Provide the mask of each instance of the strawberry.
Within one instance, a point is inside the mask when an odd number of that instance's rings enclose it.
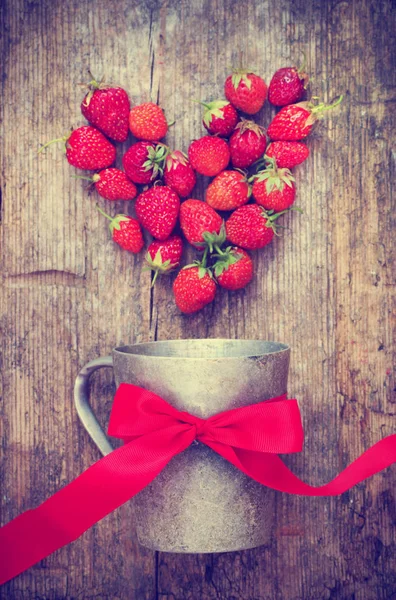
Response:
[[[206,136],[193,141],[189,147],[188,154],[191,165],[200,174],[212,177],[217,175],[228,166],[230,158],[230,153],[228,145],[226,141],[217,137]]]
[[[222,137],[228,137],[233,131],[239,119],[238,114],[234,107],[228,101],[218,100],[208,103],[201,103],[206,109],[204,114],[202,123],[209,133],[213,135],[218,135]]]
[[[251,192],[251,187],[247,181],[246,177],[241,171],[222,171],[212,182],[208,187],[206,191],[206,201],[213,209],[226,211],[233,210],[248,202]]]
[[[168,125],[164,114],[161,108],[156,104],[152,102],[147,102],[132,108],[129,115],[129,128],[133,135],[138,139],[153,141],[159,140],[165,136],[168,129]]]
[[[102,133],[93,127],[89,126],[83,126],[72,131],[66,140],[66,158],[71,165],[77,168],[87,170],[97,170],[107,168],[115,161],[116,153],[115,147],[106,139]]]
[[[152,142],[144,141],[140,141],[131,146],[124,155],[122,160],[125,171],[129,179],[138,184],[147,184],[152,182],[160,175],[162,175],[164,162],[167,154],[167,148],[162,144],[156,144]]]
[[[62,142],[65,144],[65,152],[68,163],[77,168],[85,170],[97,170],[107,168],[115,161],[116,153],[115,147],[106,139],[102,133],[93,127],[89,126],[83,126],[74,130],[69,134],[61,138],[52,140],[43,145],[38,151],[38,154],[53,143]]]
[[[298,142],[277,141],[269,144],[269,145],[266,149],[266,157],[275,158],[278,168],[286,168],[290,169],[304,162],[309,157],[309,149],[304,143]]]
[[[126,91],[119,87],[112,87],[96,81],[93,77],[88,85],[89,91],[85,97],[81,105],[81,112],[88,122],[114,141],[123,142],[127,139],[128,133],[128,120],[130,108],[130,103]]]
[[[173,290],[176,304],[180,311],[184,313],[189,314],[199,311],[206,305],[214,300],[217,286],[211,275],[209,270],[199,265],[190,265],[179,272],[173,284]]]
[[[144,228],[148,230],[153,237],[162,241],[167,239],[175,227],[179,213],[180,203],[179,197],[170,187],[155,185],[139,195],[136,201],[135,206],[136,214],[139,221]]]
[[[249,114],[255,114],[261,109],[265,101],[267,93],[267,87],[263,79],[253,73],[241,69],[235,71],[232,75],[228,76],[226,80],[224,89],[226,98],[235,108]]]
[[[283,213],[271,214],[267,213],[264,209],[256,204],[250,204],[239,208],[232,213],[226,223],[226,232],[227,240],[234,244],[243,248],[252,250],[264,247],[271,242],[275,232],[275,226],[274,221]]]
[[[283,107],[275,116],[269,126],[267,133],[271,140],[276,141],[298,141],[307,137],[310,133],[315,122],[323,116],[322,113],[339,105],[342,100],[343,96],[340,96],[333,104],[329,105],[322,103],[316,105],[311,102],[302,102],[297,104],[293,104]]]
[[[242,168],[246,168],[250,166],[263,155],[266,145],[266,139],[263,128],[258,125],[253,121],[246,120],[242,120],[237,126],[229,141],[231,160],[234,167]]]
[[[164,172],[164,178],[165,184],[171,188],[177,193],[180,198],[188,197],[191,193],[196,183],[196,175],[190,163],[185,155],[179,151],[174,151],[166,157]]]
[[[116,168],[109,168],[101,171],[91,177],[77,177],[89,181],[95,186],[95,187],[100,196],[108,200],[114,201],[121,200],[131,200],[137,196],[137,188],[128,178],[124,172]]]
[[[291,67],[282,68],[276,71],[271,80],[268,90],[268,99],[270,103],[276,106],[285,106],[299,101],[303,96],[308,85],[309,77],[304,71],[304,65],[301,68]]]
[[[144,242],[140,226],[137,220],[126,215],[119,214],[114,217],[108,215],[98,207],[97,207],[100,213],[110,220],[109,228],[112,235],[112,239],[123,249],[134,253],[139,253],[142,249],[144,245]]]
[[[218,241],[220,242],[223,219],[214,209],[204,202],[194,199],[189,199],[182,203],[180,209],[180,225],[185,236],[188,242],[199,249],[203,249],[208,244],[212,244]]]
[[[254,182],[252,190],[253,196],[256,202],[268,210],[272,210],[276,212],[284,210],[288,208],[294,203],[295,197],[295,180],[289,169],[283,168],[277,168],[276,159],[265,157],[267,164],[266,168],[262,170],[252,178]]]
[[[152,287],[154,284],[159,274],[165,274],[178,267],[181,261],[183,246],[182,240],[179,236],[175,235],[164,241],[154,241],[149,245],[146,256],[147,269],[154,271],[154,276],[152,282]]]
[[[222,251],[218,250],[219,253],[215,255],[217,259],[214,266],[214,273],[220,286],[229,290],[235,290],[243,288],[250,282],[253,276],[253,261],[246,251],[237,247],[229,247]]]

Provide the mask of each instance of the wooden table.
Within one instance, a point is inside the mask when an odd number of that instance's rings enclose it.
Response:
[[[374,442],[394,431],[395,404],[392,351],[392,287],[391,136],[394,125],[394,19],[389,1],[331,2],[170,0],[166,2],[6,0],[3,7],[4,72],[3,76],[2,199],[2,396],[0,405],[1,459],[1,518],[2,524],[46,499],[100,457],[78,420],[72,400],[73,381],[81,365],[123,342],[195,337],[261,338],[287,342],[293,347],[289,392],[300,399],[306,433],[305,452],[287,459],[294,472],[314,485],[326,482]],[[169,145],[186,150],[191,139],[202,136],[201,109],[190,100],[221,98],[224,79],[242,51],[245,64],[255,68],[268,82],[275,69],[301,60],[301,51],[306,52],[315,94],[328,101],[343,91],[344,104],[317,127],[308,142],[311,159],[296,169],[299,203],[305,215],[291,214],[284,219],[285,233],[256,257],[257,277],[246,291],[220,295],[212,306],[190,318],[181,315],[174,306],[169,279],[150,289],[150,274],[141,272],[142,259],[120,251],[109,239],[107,225],[94,206],[98,202],[114,213],[130,210],[127,202],[113,205],[87,193],[58,148],[36,155],[39,145],[83,123],[79,108],[88,69],[128,89],[133,103],[157,98],[170,118],[177,120],[168,137]],[[270,546],[244,552],[215,555],[175,555],[154,553],[137,546],[130,504],[123,506],[71,545],[59,551],[0,589],[0,598],[30,599],[293,600],[343,599],[374,600],[396,597],[395,469],[389,469],[337,499],[313,499],[277,495],[275,535]],[[95,408],[106,423],[114,390],[110,372],[95,376],[93,391]],[[267,125],[274,110],[267,105],[258,118]],[[195,195],[203,199],[202,180]]]

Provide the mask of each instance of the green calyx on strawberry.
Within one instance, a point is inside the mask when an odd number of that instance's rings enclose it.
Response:
[[[91,79],[87,84],[78,84],[86,88],[89,90],[83,102],[84,106],[88,107],[95,91],[98,90],[107,89],[112,87],[104,83],[104,76],[98,82],[89,70],[88,73]]]
[[[208,252],[212,253],[216,247],[216,249],[224,243],[226,239],[226,233],[225,226],[223,220],[219,233],[215,232],[211,232],[205,231],[202,235],[204,242],[197,243],[194,245],[205,248],[205,252],[210,251]]]
[[[113,235],[114,230],[120,231],[121,227],[121,222],[126,221],[128,221],[132,218],[128,216],[123,214],[118,214],[114,217],[112,217],[107,214],[98,206],[97,207],[98,211],[111,222],[109,224],[110,233]]]
[[[274,234],[278,236],[280,235],[278,232],[278,228],[284,228],[283,226],[276,223],[275,222],[280,216],[292,210],[296,211],[302,214],[303,212],[301,208],[292,206],[291,208],[278,212],[273,211],[275,210],[268,210],[262,209],[262,214],[266,221],[265,226],[273,230]]]
[[[222,250],[216,246],[217,253],[213,254],[212,258],[216,259],[213,267],[215,276],[218,277],[232,265],[236,263],[243,258],[243,254],[237,251],[235,247],[229,246]]]
[[[158,250],[153,259],[148,251],[145,258],[147,266],[143,267],[142,271],[154,271],[154,275],[151,283],[151,287],[153,287],[156,281],[159,274],[163,275],[163,274],[167,273],[175,268],[170,259],[163,261],[161,250]]]
[[[165,144],[159,143],[155,147],[147,146],[147,160],[143,163],[143,167],[144,171],[148,171],[152,170],[152,176],[153,180],[159,173],[162,177],[163,174],[165,163],[167,157],[170,153],[170,150]]]
[[[245,131],[251,131],[255,133],[257,137],[261,137],[265,136],[265,130],[263,126],[258,125],[255,121],[242,118],[240,122],[236,125],[235,129],[240,137]]]
[[[324,117],[324,113],[329,110],[331,110],[338,106],[343,100],[343,95],[340,95],[335,101],[330,104],[327,104],[322,102],[318,103],[319,97],[312,97],[310,101],[306,101],[298,103],[293,106],[300,107],[311,113],[306,122],[305,126],[311,125],[317,120]]]
[[[219,100],[213,101],[208,103],[202,102],[199,103],[206,108],[205,113],[204,111],[203,121],[206,127],[209,127],[214,117],[221,119],[225,119],[225,114],[221,109],[229,105],[229,102],[225,100]]]
[[[234,69],[231,78],[232,83],[236,91],[241,81],[243,81],[246,85],[249,90],[252,86],[252,82],[248,75],[253,73],[253,71],[248,69],[242,68],[238,69]]]
[[[285,184],[292,188],[295,179],[292,175],[290,170],[286,168],[279,168],[277,167],[275,158],[269,157],[265,155],[264,158],[265,164],[265,168],[254,175],[249,180],[249,182],[260,181],[266,181],[266,189],[269,194],[275,186],[281,192]]]
[[[209,249],[210,248],[206,247],[201,261],[197,260],[193,261],[193,263],[184,266],[182,270],[186,270],[194,267],[198,267],[198,275],[199,279],[204,279],[205,275],[209,275],[212,280],[213,278],[213,273],[211,269],[207,264],[207,261]]]
[[[167,152],[165,156],[165,163],[168,170],[170,171],[177,168],[179,164],[186,166],[189,164],[188,157],[181,151],[177,150],[171,152],[167,147]]]

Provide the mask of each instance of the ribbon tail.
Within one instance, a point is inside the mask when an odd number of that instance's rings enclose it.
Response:
[[[160,437],[157,433],[142,436],[104,457],[90,467],[74,480],[52,496],[35,509],[26,511],[0,529],[0,585],[13,578],[56,550],[75,540],[93,525],[134,496],[152,481],[174,456],[189,446],[194,438],[194,432],[184,426],[177,425],[163,430]]]
[[[236,448],[211,441],[205,443],[248,476],[265,486],[278,491],[291,494],[306,496],[338,496],[357,484],[388,467],[396,462],[396,435],[391,435],[381,440],[366,451],[330,482],[318,487],[307,484],[293,474],[278,455]]]

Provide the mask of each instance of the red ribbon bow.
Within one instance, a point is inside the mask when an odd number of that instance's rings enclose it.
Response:
[[[175,455],[185,450],[196,439],[208,446],[250,477],[265,486],[283,492],[308,496],[332,496],[341,494],[358,483],[396,462],[396,435],[388,436],[370,448],[327,485],[312,487],[302,481],[289,470],[277,454],[302,451],[303,432],[297,400],[286,400],[286,395],[259,403],[217,414],[205,420],[174,408],[154,393],[133,385],[121,384],[116,393],[109,428],[110,435],[123,439],[125,445],[99,460],[74,480],[35,509],[27,511],[0,529],[0,584],[4,583],[61,547],[75,540],[94,524],[134,496],[151,482]]]

